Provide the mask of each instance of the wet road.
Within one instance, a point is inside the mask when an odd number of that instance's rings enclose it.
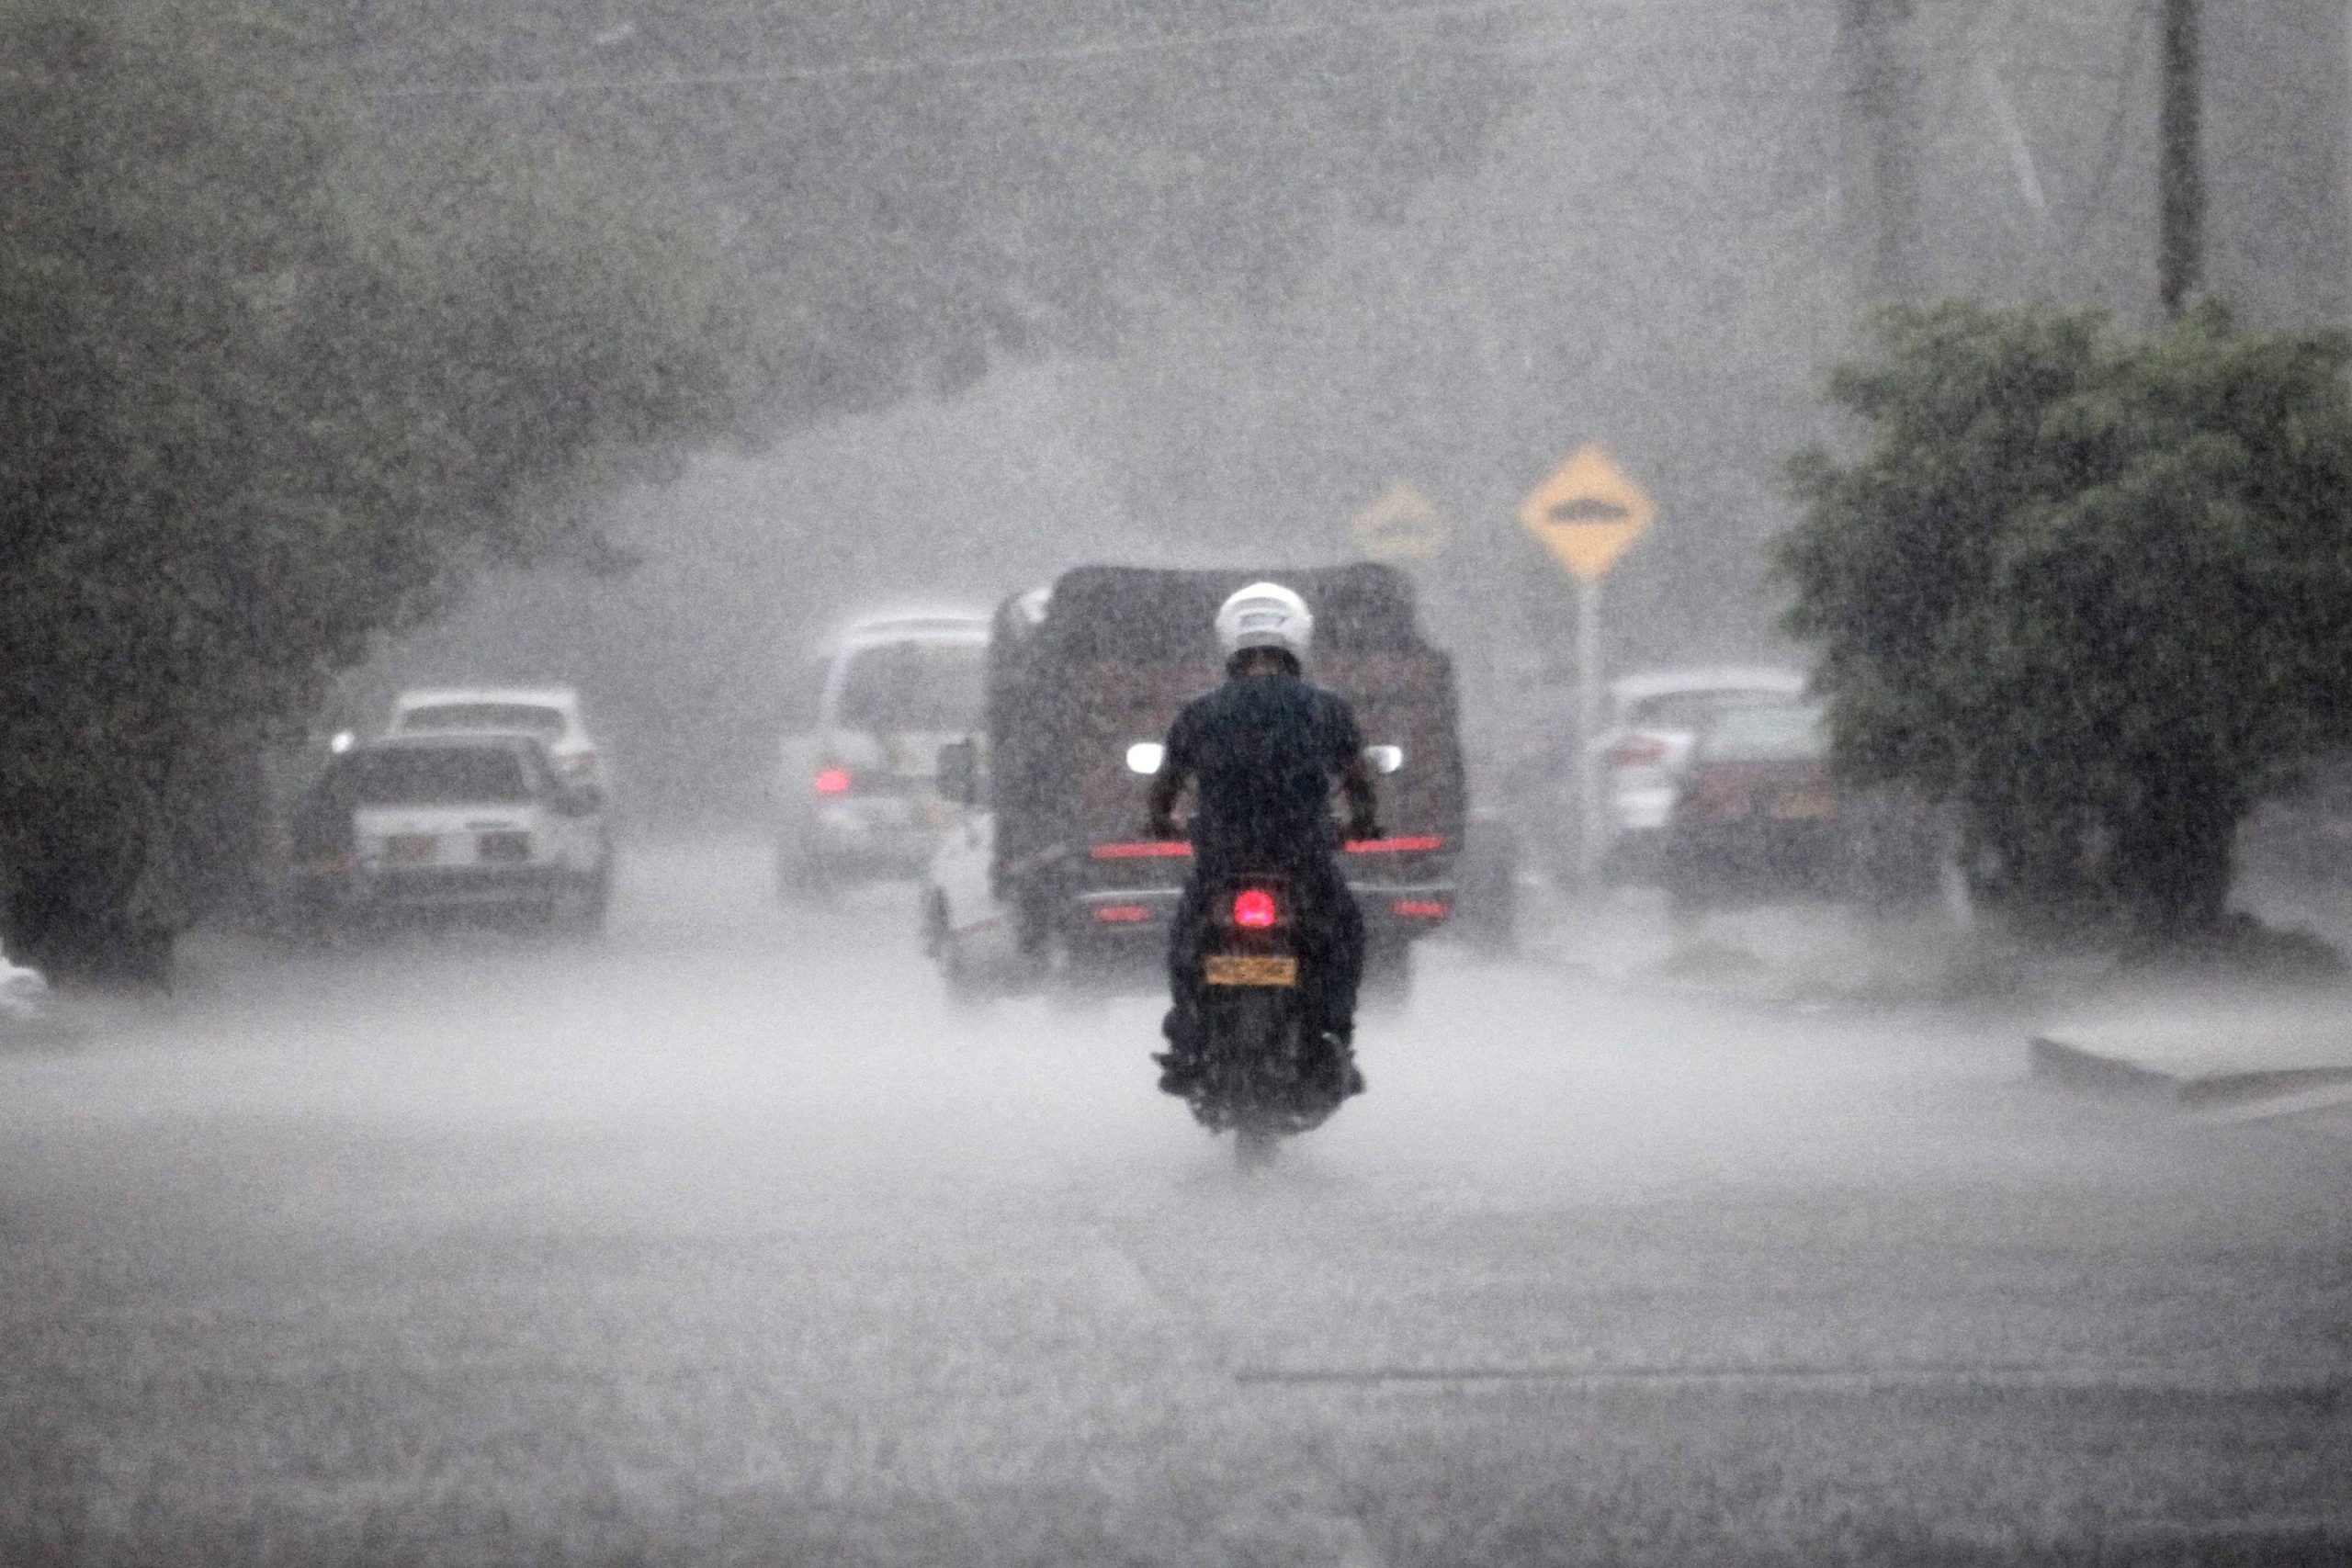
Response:
[[[637,853],[604,944],[586,950],[490,932],[213,970],[165,1014],[113,1023],[76,1050],[0,1055],[0,1552],[6,1562],[1380,1564],[2219,1562],[2342,1563],[2352,1551],[2352,1157],[2342,1141],[2052,1095],[2024,1079],[2019,1021],[1937,1011],[1801,1010],[1664,994],[1623,979],[1433,951],[1410,1009],[1363,1029],[1371,1094],[1252,1179],[1150,1089],[1148,1002],[949,1010],[912,952],[908,894],[880,889],[830,913],[774,911],[757,844]]]

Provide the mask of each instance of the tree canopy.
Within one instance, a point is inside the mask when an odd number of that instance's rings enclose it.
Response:
[[[2026,910],[2109,916],[2153,937],[2182,936],[2219,919],[2228,887],[2232,830],[2261,791],[2316,748],[2352,736],[2352,411],[2343,378],[2352,347],[2342,336],[2238,333],[2215,308],[2153,335],[2130,334],[2098,313],[1951,304],[1883,317],[1873,357],[1834,373],[1830,400],[1865,423],[1868,446],[1849,459],[1816,447],[1794,459],[1791,479],[1807,514],[1776,547],[1776,567],[1795,593],[1788,628],[1815,644],[1841,763],[1859,777],[1907,782],[1962,805],[1972,837]]]
[[[153,969],[234,844],[260,747],[305,715],[333,672],[441,607],[479,565],[567,556],[610,564],[586,515],[600,481],[639,459],[741,431],[751,412],[788,423],[973,380],[998,353],[1108,342],[1133,298],[1168,291],[1276,292],[1335,213],[1369,211],[1474,144],[1501,108],[1474,15],[1234,0],[1182,0],[1161,6],[908,0],[897,6],[637,5],[626,25],[592,28],[552,0],[487,8],[444,0],[0,0],[0,428],[8,470],[0,512],[0,931],[57,965]]]
[[[475,561],[596,551],[572,495],[602,463],[725,429],[740,400],[738,305],[710,249],[654,206],[545,163],[519,170],[476,147],[401,171],[370,160],[332,105],[214,35],[205,7],[92,8],[42,1],[0,9],[0,164],[9,178],[0,259],[0,918],[11,937],[65,966],[147,964],[203,888],[203,865],[261,741],[300,716],[334,670],[362,658],[374,637],[431,614]]]
[[[592,18],[563,0],[515,0],[490,8],[463,0],[265,0],[286,38],[350,84],[382,136],[397,146],[438,126],[487,127],[662,183],[696,209],[760,281],[775,370],[766,412],[786,422],[970,385],[997,355],[1056,348],[1093,351],[1118,338],[1140,299],[1206,293],[1260,305],[1281,295],[1340,220],[1392,215],[1423,180],[1473,157],[1511,106],[1521,71],[1498,48],[1507,18],[1492,6],[1308,0],[855,0],[780,6],[773,0],[648,0]]]

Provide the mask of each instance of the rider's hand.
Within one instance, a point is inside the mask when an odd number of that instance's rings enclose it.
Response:
[[[1155,815],[1148,819],[1145,830],[1146,839],[1163,841],[1173,840],[1182,838],[1183,834],[1172,817],[1165,815]]]

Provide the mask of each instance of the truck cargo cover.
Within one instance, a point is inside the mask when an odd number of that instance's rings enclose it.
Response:
[[[1227,596],[1252,582],[1268,580],[1290,587],[1306,600],[1315,618],[1314,639],[1318,651],[1393,651],[1420,647],[1410,585],[1392,569],[1373,562],[1295,570],[1190,570],[1086,566],[1067,571],[1056,581],[1038,636],[1059,657],[1074,660],[1112,660],[1141,663],[1182,662],[1217,657],[1213,628],[1216,614]]]

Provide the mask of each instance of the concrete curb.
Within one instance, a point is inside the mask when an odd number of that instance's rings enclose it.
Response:
[[[2185,1071],[2156,1066],[2119,1055],[2102,1053],[2044,1034],[2030,1039],[2030,1069],[2035,1077],[2068,1089],[2169,1100],[2190,1109],[2236,1105],[2352,1084],[2352,1066]]]

